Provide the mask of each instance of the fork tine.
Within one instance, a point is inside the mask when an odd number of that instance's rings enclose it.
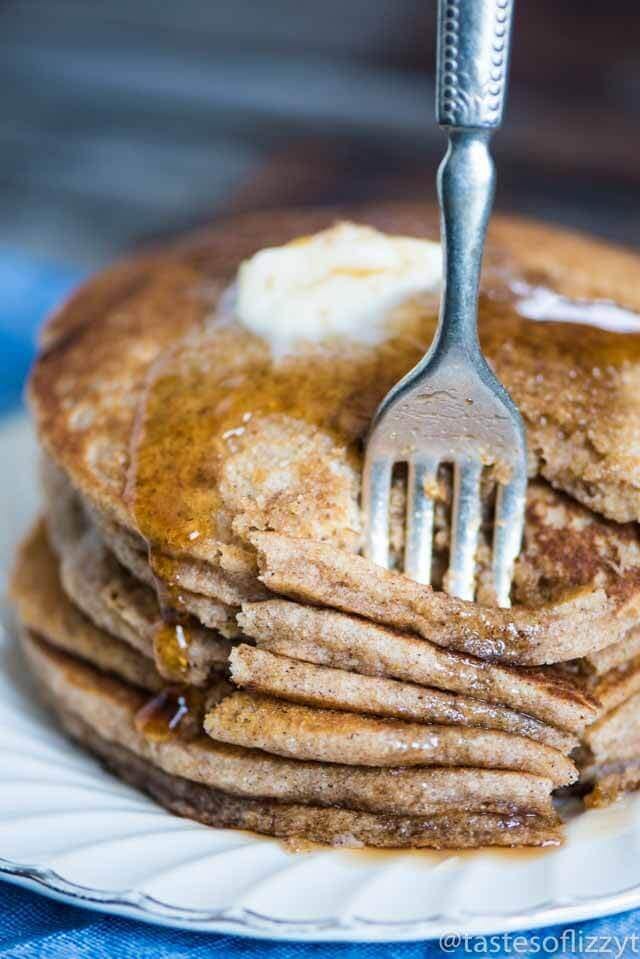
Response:
[[[493,583],[496,600],[500,607],[510,607],[510,590],[514,563],[520,549],[524,524],[524,502],[526,491],[526,474],[515,478],[508,484],[498,486],[496,497],[492,561]]]
[[[438,460],[421,458],[409,461],[408,472],[407,502],[404,571],[407,576],[419,583],[429,584],[431,571],[434,499],[426,494],[426,485],[437,483]]]
[[[465,600],[474,600],[475,558],[480,521],[480,480],[482,465],[478,460],[462,460],[454,465],[454,490],[452,516],[450,563],[447,578],[447,591],[452,595]]]
[[[389,564],[389,503],[393,461],[389,458],[380,458],[372,461],[366,460],[363,478],[363,502],[366,525],[365,544],[365,555],[377,565],[387,568]]]

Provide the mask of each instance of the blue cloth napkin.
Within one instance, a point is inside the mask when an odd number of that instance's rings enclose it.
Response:
[[[462,959],[467,956],[488,955],[496,958],[530,956],[589,956],[619,959],[640,955],[640,910],[566,927],[562,926],[492,937],[474,937],[459,943],[454,941],[382,944],[362,944],[269,942],[229,936],[186,932],[157,927],[65,905],[5,884],[0,890],[0,959],[115,959],[196,959],[207,956],[220,956],[226,959],[402,959]]]
[[[186,932],[156,927],[62,904],[4,882],[0,884],[0,959],[143,959],[160,956],[169,959],[216,955],[240,959],[259,955],[265,959],[317,959],[327,957],[369,959],[414,959],[447,956],[490,955],[496,957],[537,955],[627,957],[640,955],[640,910],[575,925],[492,937],[475,937],[458,943],[454,937],[440,943],[356,944],[304,944],[267,942],[237,937]],[[45,314],[63,298],[81,278],[81,272],[71,266],[60,266],[0,248],[0,415],[18,405],[25,376],[33,356],[36,332]]]

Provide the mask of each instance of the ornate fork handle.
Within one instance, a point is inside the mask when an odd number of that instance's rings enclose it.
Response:
[[[501,121],[505,96],[513,0],[438,0],[437,119],[449,136],[449,147],[438,174],[438,190],[440,202],[444,253],[444,280],[440,322],[430,358],[437,365],[448,353],[459,351],[480,360],[477,336],[477,301],[480,271],[486,229],[493,200],[495,179],[494,166],[489,150],[489,137]]]
[[[497,128],[501,122],[505,97],[513,6],[513,0],[439,0],[438,19],[437,118],[439,124],[444,127]]]

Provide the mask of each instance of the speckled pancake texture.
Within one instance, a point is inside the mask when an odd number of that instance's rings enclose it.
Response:
[[[412,583],[399,569],[381,570],[361,556],[360,476],[364,438],[377,403],[429,347],[437,321],[437,296],[416,296],[395,311],[388,338],[374,345],[343,338],[302,343],[291,355],[274,356],[268,343],[238,324],[225,305],[240,262],[255,252],[349,219],[390,233],[437,239],[439,219],[432,207],[410,204],[317,211],[270,212],[231,218],[170,246],[132,256],[87,283],[46,323],[28,391],[42,455],[43,516],[18,552],[11,589],[27,658],[45,697],[70,735],[172,811],[214,825],[342,845],[461,847],[558,843],[563,835],[551,794],[578,782],[592,804],[606,802],[640,783],[640,255],[585,237],[532,222],[496,216],[489,231],[479,302],[479,332],[487,358],[522,410],[527,432],[530,478],[523,549],[516,565],[510,609],[495,609],[488,580],[491,489],[480,541],[476,603],[455,600],[440,589],[448,551],[449,478],[439,476],[432,588]],[[392,493],[392,556],[402,556],[404,494],[401,476]]]

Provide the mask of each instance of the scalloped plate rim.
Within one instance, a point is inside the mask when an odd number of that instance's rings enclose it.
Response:
[[[416,941],[447,935],[486,935],[578,921],[624,911],[640,905],[640,878],[624,888],[602,893],[544,898],[535,905],[501,913],[460,909],[453,913],[434,912],[429,916],[397,921],[369,919],[355,913],[343,918],[299,919],[275,918],[241,906],[227,906],[216,911],[172,905],[141,892],[120,892],[81,885],[45,866],[0,857],[0,879],[78,907],[184,930],[238,935],[259,939],[318,942],[397,941]],[[2,532],[0,544],[0,576],[7,571],[9,544],[34,508],[35,498],[30,481],[19,491],[0,479],[0,509],[9,520],[9,533]],[[0,421],[0,443],[16,452],[18,471],[32,469],[33,447],[30,428],[24,416],[13,416]],[[640,837],[640,823],[635,816],[634,835]],[[77,756],[87,756],[85,752],[76,748]]]
[[[465,925],[452,928],[451,921],[439,921],[438,917],[394,923],[369,920],[355,916],[348,922],[334,918],[319,920],[284,920],[272,918],[244,908],[229,908],[211,912],[172,906],[145,894],[124,895],[79,885],[59,875],[53,870],[16,863],[0,858],[0,877],[4,880],[62,902],[86,909],[186,931],[224,934],[269,940],[322,942],[337,941],[414,941],[434,939],[454,934],[459,936],[490,935],[581,921],[624,912],[640,905],[640,882],[614,895],[604,894],[598,897],[574,898],[561,905],[543,906],[533,911],[492,914],[491,921],[484,922],[481,916],[470,915]]]

